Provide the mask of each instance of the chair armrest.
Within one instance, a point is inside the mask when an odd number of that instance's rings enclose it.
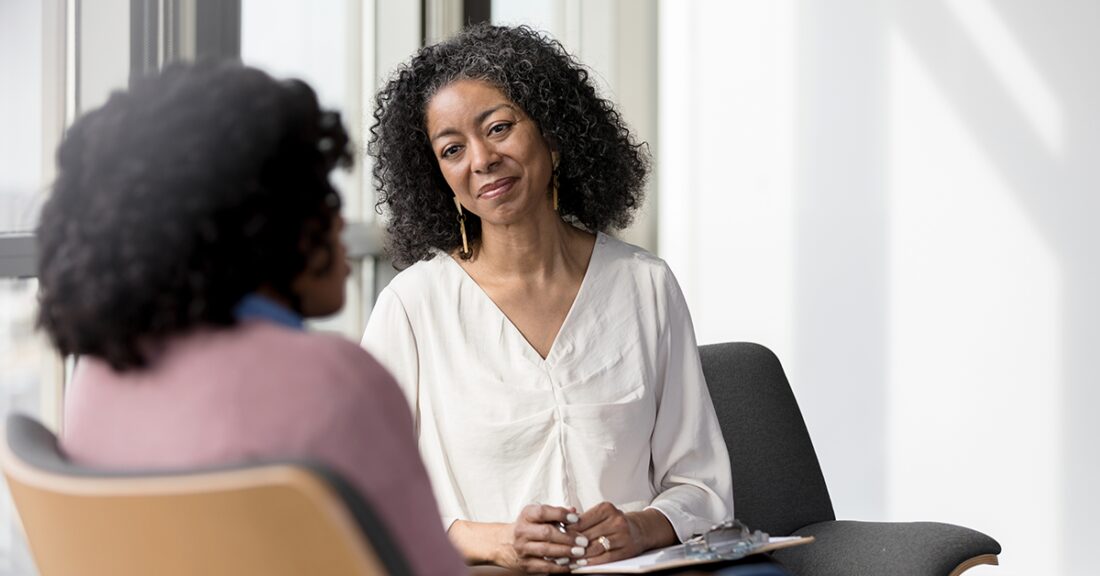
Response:
[[[816,542],[808,545],[777,551],[772,555],[794,573],[803,576],[875,576],[880,575],[955,576],[977,564],[996,564],[1001,547],[996,540],[978,531],[954,525],[928,522],[890,523],[846,521],[827,521],[809,525],[794,532],[795,535],[816,537]]]

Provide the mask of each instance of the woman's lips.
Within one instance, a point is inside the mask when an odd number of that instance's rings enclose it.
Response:
[[[478,197],[480,199],[492,199],[500,196],[510,191],[517,178],[513,177],[499,179],[481,187]]]

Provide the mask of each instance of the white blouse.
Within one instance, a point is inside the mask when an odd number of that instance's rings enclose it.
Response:
[[[473,279],[450,256],[440,253],[403,271],[381,292],[365,331],[363,345],[393,373],[412,406],[420,449],[447,527],[457,519],[484,522],[512,522],[529,502],[573,507],[581,511],[606,500],[629,512],[653,507],[667,516],[681,541],[733,515],[732,481],[727,451],[703,376],[691,319],[680,288],[666,263],[641,249],[600,233],[580,289],[547,357],[543,359]]]

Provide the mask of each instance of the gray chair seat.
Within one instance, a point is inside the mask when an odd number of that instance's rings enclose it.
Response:
[[[897,576],[916,576],[957,574],[973,565],[967,562],[978,557],[978,563],[990,563],[1000,551],[1000,545],[989,536],[971,529],[949,524],[930,522],[893,523],[849,521],[824,521],[801,528],[794,534],[815,537],[815,544],[778,551],[772,555],[794,573],[821,576],[872,576],[886,574]]]
[[[805,423],[779,359],[767,348],[754,343],[725,343],[699,347],[703,370],[728,449],[732,469],[735,513],[748,526],[777,536],[792,535],[815,536],[815,543],[775,552],[773,556],[798,576],[954,576],[977,564],[996,564],[1001,547],[993,538],[967,528],[934,522],[884,523],[836,521],[827,487]]]

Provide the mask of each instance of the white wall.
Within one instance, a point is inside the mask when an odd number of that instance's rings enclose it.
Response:
[[[752,340],[770,345],[783,359],[814,439],[839,517],[872,520],[937,520],[970,526],[996,537],[1004,547],[1001,568],[980,568],[975,574],[1093,574],[1090,545],[1098,536],[1100,459],[1092,445],[1100,433],[1097,348],[1100,342],[1100,235],[1093,223],[1100,211],[1100,67],[1096,66],[1100,4],[1087,1],[993,0],[745,0],[665,0],[660,5],[660,250],[684,284],[701,342]]]

